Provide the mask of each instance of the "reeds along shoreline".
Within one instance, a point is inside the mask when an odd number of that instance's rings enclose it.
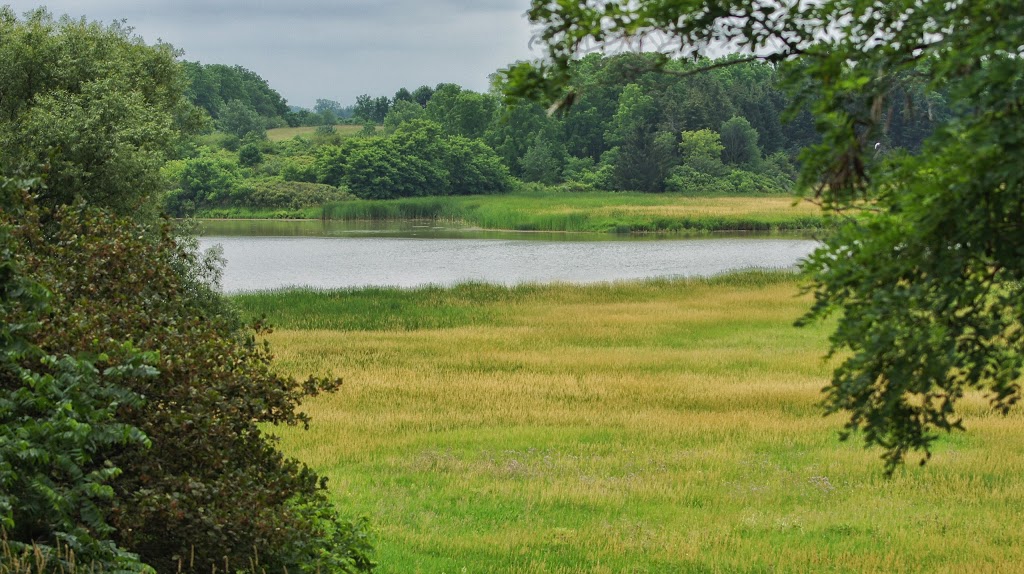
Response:
[[[814,209],[794,206],[791,198],[774,196],[743,198],[730,197],[712,198],[691,198],[680,196],[627,193],[592,192],[588,193],[533,192],[506,195],[430,197],[391,200],[338,202],[324,205],[321,217],[331,220],[396,220],[419,219],[459,221],[482,228],[532,231],[607,232],[667,232],[778,231],[815,230],[825,228],[829,222]]]

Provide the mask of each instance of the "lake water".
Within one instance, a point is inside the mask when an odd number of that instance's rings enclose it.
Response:
[[[227,263],[222,282],[225,293],[296,286],[323,288],[374,286],[414,287],[429,284],[451,285],[462,282],[475,281],[509,285],[530,282],[563,282],[586,283],[661,277],[707,276],[748,268],[792,268],[818,245],[813,239],[766,237],[669,238],[657,236],[617,236],[609,234],[589,234],[492,232],[421,224],[377,225],[330,222],[205,222],[201,247],[220,245]]]

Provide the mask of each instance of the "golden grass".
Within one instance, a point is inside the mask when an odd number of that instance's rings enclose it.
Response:
[[[377,527],[382,572],[1014,572],[1024,563],[1024,427],[1020,413],[1005,418],[989,414],[978,396],[968,399],[968,433],[944,438],[928,467],[911,466],[886,481],[877,452],[837,441],[840,417],[823,418],[817,405],[830,368],[822,360],[828,326],[796,329],[790,325],[809,305],[792,280],[762,285],[665,282],[645,289],[621,288],[567,286],[501,303],[493,325],[398,331],[281,330],[269,336],[282,368],[295,374],[333,374],[346,378],[342,391],[306,405],[315,422],[309,432],[278,428],[284,449],[329,476],[332,495],[341,510],[368,514]]]
[[[317,126],[301,126],[299,127],[289,127],[275,128],[267,130],[267,137],[271,142],[276,142],[288,140],[300,135],[305,136],[313,135],[317,131]],[[363,129],[362,125],[338,124],[334,126],[335,132],[344,136],[357,134]]]
[[[679,217],[691,217],[695,218],[704,216],[721,217],[771,218],[783,216],[788,217],[796,215],[817,216],[821,215],[820,207],[806,201],[796,201],[790,196],[728,197],[694,197],[665,194],[657,197],[665,202],[660,205],[620,205],[601,208],[596,211],[602,215],[615,216],[621,214],[632,214],[652,216]]]

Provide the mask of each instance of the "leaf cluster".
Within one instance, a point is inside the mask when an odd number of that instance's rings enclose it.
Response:
[[[502,193],[509,189],[511,181],[508,171],[494,152],[481,141],[445,134],[439,124],[426,120],[412,120],[402,124],[390,135],[382,137],[351,139],[338,146],[325,147],[319,151],[316,165],[320,181],[330,185],[342,186],[357,197],[369,199],[387,199],[426,195],[456,195]]]
[[[207,572],[226,563],[240,571],[249,569],[256,548],[260,567],[270,571],[352,571],[372,569],[364,523],[341,521],[325,498],[324,481],[304,465],[279,453],[263,425],[308,425],[308,417],[297,408],[305,397],[338,389],[341,380],[313,378],[298,382],[274,373],[268,346],[257,339],[262,326],[239,331],[235,317],[199,294],[198,276],[181,273],[200,266],[196,254],[181,247],[168,223],[155,236],[143,226],[81,203],[56,209],[43,227],[32,216],[4,220],[7,253],[18,262],[6,268],[5,302],[24,292],[24,276],[49,294],[43,306],[4,305],[5,326],[31,325],[17,338],[5,333],[4,341],[24,341],[31,351],[5,352],[0,407],[0,445],[4,446],[0,477],[9,496],[0,504],[16,542],[89,540],[101,541],[110,549],[126,549],[160,572]]]
[[[164,44],[147,46],[120,22],[106,25],[63,17],[57,21],[43,9],[28,13],[22,21],[7,7],[0,10],[0,85],[4,88],[0,103],[0,160],[7,165],[48,165],[47,184],[37,201],[49,206],[72,203],[78,196],[121,213],[139,213],[159,186],[158,168],[174,150],[180,132],[196,128],[199,122],[196,109],[182,96],[182,78],[174,49]]]

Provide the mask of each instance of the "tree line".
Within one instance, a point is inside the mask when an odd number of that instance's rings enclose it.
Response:
[[[348,108],[329,99],[318,99],[314,123],[322,127],[311,137],[275,144],[264,139],[267,122],[240,122],[232,112],[239,100],[227,99],[213,125],[230,134],[224,139],[194,147],[166,171],[169,211],[181,215],[224,206],[295,209],[347,197],[372,198],[499,192],[510,189],[516,181],[562,187],[566,189],[721,194],[783,193],[792,188],[800,161],[799,151],[820,142],[807,105],[795,108],[780,83],[777,67],[769,62],[749,61],[674,59],[661,64],[653,54],[589,55],[568,65],[569,86],[575,96],[570,113],[552,114],[535,101],[505,99],[496,90],[481,94],[449,83],[398,90],[393,97],[362,95]],[[884,132],[877,134],[880,151],[918,150],[926,136],[949,115],[944,96],[907,81],[894,88],[905,105],[889,109]],[[206,70],[208,74],[246,77],[254,95],[246,104],[253,119],[269,88],[253,74],[239,68],[187,65],[187,70]],[[452,147],[447,153],[423,152],[398,142],[420,130],[439,140],[432,147]],[[358,138],[343,138],[331,127],[342,115],[365,125]],[[456,182],[455,157],[471,168],[472,176]],[[196,99],[195,79],[189,94],[204,110],[214,98]],[[703,66],[713,68],[702,75],[690,73]],[[222,80],[220,86],[236,86],[244,82]],[[279,97],[275,100],[277,112],[286,107]],[[231,88],[242,99],[246,91]],[[203,79],[204,89],[216,83]],[[464,187],[472,180],[477,189]]]

